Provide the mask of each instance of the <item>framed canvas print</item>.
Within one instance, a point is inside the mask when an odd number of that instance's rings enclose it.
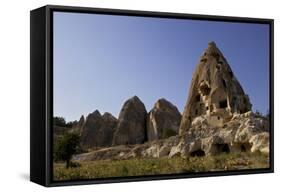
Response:
[[[245,174],[273,172],[273,20],[267,19],[169,13],[58,6],[49,5],[31,11],[31,112],[30,177],[32,182],[47,186],[150,180]]]

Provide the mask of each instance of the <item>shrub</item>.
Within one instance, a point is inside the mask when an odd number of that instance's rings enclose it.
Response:
[[[54,146],[54,160],[57,161],[65,161],[66,163],[66,168],[68,168],[70,166],[72,155],[77,152],[79,142],[80,142],[79,134],[78,134],[74,132],[70,132],[72,133],[67,133],[57,140],[57,141]]]
[[[66,124],[66,122],[64,118],[62,117],[54,117],[53,120],[53,124],[59,126],[64,127]]]

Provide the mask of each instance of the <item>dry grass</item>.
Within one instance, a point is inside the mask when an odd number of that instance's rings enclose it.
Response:
[[[62,180],[85,179],[132,176],[153,175],[165,174],[180,173],[197,172],[216,171],[246,169],[265,168],[269,168],[269,160],[268,156],[258,153],[241,153],[237,154],[223,154],[215,156],[195,157],[182,158],[182,157],[167,158],[141,159],[119,160],[101,161],[82,162],[80,167],[70,168],[66,169],[64,164],[56,163],[54,165],[54,180]]]

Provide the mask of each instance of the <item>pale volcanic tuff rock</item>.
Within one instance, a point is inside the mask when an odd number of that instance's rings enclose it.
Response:
[[[176,106],[175,106],[164,98],[160,98],[155,104],[153,108],[149,113],[147,117],[147,133],[148,141],[151,141],[160,139],[164,139],[174,135],[178,134],[179,127],[181,119],[181,115]]]
[[[116,146],[80,155],[75,156],[76,159],[88,160],[107,159],[127,159],[139,157],[144,158],[156,158],[165,156],[169,157],[180,156],[194,156],[215,155],[224,152],[259,152],[268,154],[270,151],[269,119],[262,116],[251,111],[251,104],[248,97],[244,92],[242,88],[222,54],[213,42],[211,42],[201,58],[200,62],[197,66],[192,79],[189,96],[184,111],[180,125],[180,134],[178,135],[163,139],[163,130],[173,127],[177,129],[173,124],[178,125],[178,118],[170,117],[171,113],[177,114],[177,109],[170,103],[163,99],[158,101],[147,117],[145,108],[143,104],[136,96],[126,101],[119,116],[119,121],[114,135],[113,144],[117,145],[124,144],[133,144],[129,145]],[[147,130],[149,142],[143,143],[145,140],[145,130]]]
[[[98,110],[97,110],[88,115],[84,123],[83,124],[81,136],[81,143],[84,148],[88,148],[101,147],[111,146],[112,142],[113,134],[116,128],[117,123],[117,119],[109,113],[104,113],[102,116]]]
[[[225,122],[229,120],[234,113],[241,114],[251,110],[251,104],[248,97],[244,92],[241,86],[223,55],[214,42],[210,42],[207,48],[201,57],[199,62],[193,74],[192,80],[186,105],[184,110],[180,127],[180,134],[182,134],[188,130],[191,126],[191,122],[197,117],[202,115],[206,115],[206,118],[209,125],[220,126]]]
[[[147,112],[145,107],[141,100],[136,96],[134,96],[126,101],[123,106],[119,115],[117,127],[113,138],[113,145],[132,144],[138,144],[143,143],[146,139],[146,120]]]
[[[269,125],[267,119],[252,112],[248,112],[244,114],[237,114],[221,128],[209,126],[203,122],[199,122],[182,135],[173,136],[166,139],[152,141],[141,144],[129,145],[120,145],[101,149],[88,153],[79,155],[75,155],[74,160],[88,161],[95,160],[129,159],[134,158],[152,158],[181,156],[183,157],[216,155],[222,153],[236,152],[240,153],[247,152],[260,152],[265,154],[269,154]]]
[[[84,115],[82,115],[79,120],[72,128],[73,131],[79,133],[81,137],[83,127],[85,122],[85,118]]]

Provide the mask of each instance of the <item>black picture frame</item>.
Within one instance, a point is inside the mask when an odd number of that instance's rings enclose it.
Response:
[[[78,7],[47,5],[46,6],[30,11],[30,89],[30,179],[31,181],[44,186],[54,186],[73,185],[120,182],[140,181],[170,179],[187,178],[217,176],[238,175],[243,174],[274,173],[274,80],[274,20],[272,19],[220,16],[159,12],[140,11],[132,10],[106,9],[100,8]],[[270,91],[270,153],[270,168],[248,170],[203,172],[193,173],[161,175],[145,176],[136,176],[132,177],[96,179],[87,180],[55,181],[52,178],[52,138],[53,96],[53,18],[53,11],[102,14],[150,17],[184,19],[198,20],[219,21],[268,24],[270,27],[270,83],[269,87]]]

